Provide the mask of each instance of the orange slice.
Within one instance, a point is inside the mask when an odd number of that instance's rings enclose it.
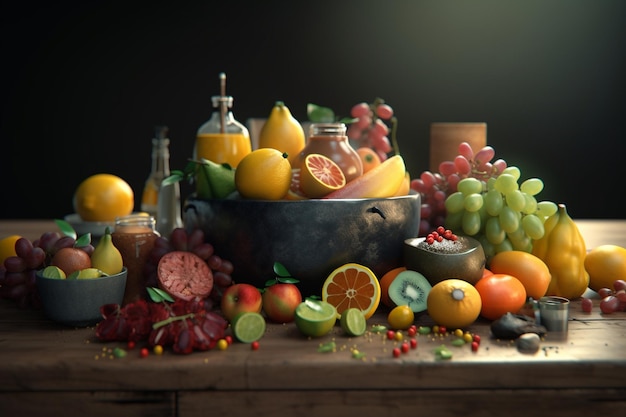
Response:
[[[331,304],[337,309],[337,317],[341,318],[341,313],[350,308],[357,308],[362,311],[366,319],[372,316],[376,310],[380,302],[381,296],[381,290],[379,281],[375,275],[368,267],[355,263],[348,263],[339,267],[332,272],[325,281],[322,290],[322,300]]]
[[[304,194],[310,198],[320,198],[328,194],[345,186],[346,180],[341,168],[332,160],[324,155],[320,154],[310,154],[305,157],[300,174],[300,186]]]

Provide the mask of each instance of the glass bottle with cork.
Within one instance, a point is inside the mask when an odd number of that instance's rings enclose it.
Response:
[[[220,73],[220,95],[211,97],[214,110],[209,120],[198,128],[193,155],[193,159],[198,161],[203,158],[219,164],[226,163],[235,168],[244,156],[251,152],[251,143],[249,131],[244,125],[236,120],[232,112],[233,96],[227,96],[225,91],[226,77],[225,73]]]

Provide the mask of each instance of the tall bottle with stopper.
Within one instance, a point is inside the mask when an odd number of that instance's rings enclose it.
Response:
[[[155,137],[152,141],[152,166],[150,175],[146,181],[142,197],[141,210],[148,213],[156,219],[156,231],[163,235],[166,236],[176,227],[183,227],[180,205],[180,187],[178,182],[164,185],[162,181],[170,175],[169,159],[170,161],[168,130],[168,126],[155,126]]]
[[[232,111],[234,97],[226,95],[226,77],[225,73],[220,73],[220,95],[211,98],[214,111],[208,121],[201,125],[197,132],[196,140],[193,155],[194,160],[206,159],[219,164],[228,163],[231,167],[235,168],[244,156],[251,152],[251,143],[249,131],[244,125],[236,120]]]

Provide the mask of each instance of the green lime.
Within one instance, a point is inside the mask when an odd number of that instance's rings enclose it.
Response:
[[[251,343],[260,339],[261,339],[265,332],[266,328],[266,322],[264,317],[260,313],[250,312],[243,312],[236,316],[231,323],[232,332],[236,339],[243,343]]]
[[[96,268],[87,268],[79,271],[78,270],[78,275],[75,277],[78,279],[88,279],[97,278],[107,275],[100,270]]]
[[[298,329],[305,335],[315,337],[323,336],[331,331],[335,324],[337,315],[335,307],[330,303],[320,300],[307,300],[299,304],[295,311],[295,322]]]
[[[360,309],[356,308],[350,308],[341,313],[340,324],[342,328],[348,335],[353,336],[360,336],[364,334],[366,330],[367,325],[365,317],[363,313]]]
[[[59,267],[50,265],[50,266],[45,267],[41,273],[42,276],[48,278],[61,279],[65,279],[66,275],[63,270],[62,271]]]

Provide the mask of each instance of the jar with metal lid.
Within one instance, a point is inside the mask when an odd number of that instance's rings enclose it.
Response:
[[[144,276],[144,269],[154,245],[155,241],[159,235],[156,229],[156,221],[154,217],[143,214],[132,214],[130,215],[116,218],[114,231],[111,235],[113,244],[121,253],[124,265],[128,271],[126,286],[123,303],[124,305],[147,296],[146,285],[146,280]]]
[[[310,134],[306,146],[292,164],[292,169],[300,169],[305,157],[309,154],[316,153],[324,155],[334,161],[341,169],[347,181],[348,182],[362,175],[363,169],[361,159],[355,149],[350,145],[349,140],[346,134],[346,125],[342,123],[313,123],[310,127]]]

